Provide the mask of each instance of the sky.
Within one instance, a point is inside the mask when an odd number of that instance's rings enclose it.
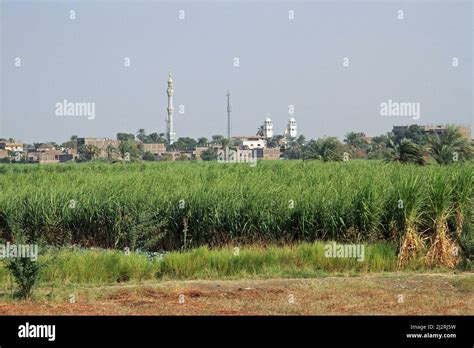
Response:
[[[466,124],[474,128],[473,107],[473,5],[471,1],[409,1],[405,2],[309,1],[286,2],[254,1],[20,1],[2,0],[0,4],[0,67],[0,136],[26,142],[67,141],[72,134],[81,137],[115,137],[118,132],[136,133],[140,127],[148,132],[164,133],[166,129],[167,87],[168,70],[172,71],[174,82],[174,127],[178,137],[189,136],[194,138],[227,133],[226,92],[231,91],[232,115],[232,135],[254,135],[267,115],[273,120],[275,134],[282,134],[290,116],[296,119],[299,133],[311,138],[334,136],[341,138],[350,131],[361,131],[371,136],[389,132],[393,125],[444,123]],[[65,101],[94,103],[95,117],[58,115],[56,105]],[[381,104],[390,102],[418,103],[421,115],[381,115]],[[290,114],[290,105],[294,106],[294,114]]]

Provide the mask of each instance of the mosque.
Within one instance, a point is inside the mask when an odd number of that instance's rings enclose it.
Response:
[[[297,124],[295,118],[291,117],[288,122],[287,126],[282,135],[286,138],[295,138],[297,135]],[[273,125],[272,121],[270,117],[266,117],[263,126],[263,136],[266,138],[272,138],[274,134],[273,133]]]
[[[273,129],[273,124],[271,118],[267,116],[265,119],[256,136],[238,137],[232,137],[235,138],[240,138],[246,147],[251,148],[264,148],[266,145],[266,139],[270,139],[274,136]],[[169,73],[167,91],[168,101],[166,125],[166,135],[169,145],[176,141],[176,134],[174,131],[173,117],[174,109],[173,104],[174,86],[174,82],[172,78],[171,71]],[[283,137],[280,143],[287,144],[289,139],[297,137],[297,124],[295,119],[291,116],[283,133]],[[227,93],[227,137],[231,139],[231,117],[230,90]]]

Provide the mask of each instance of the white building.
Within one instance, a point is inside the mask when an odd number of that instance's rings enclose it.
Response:
[[[287,137],[294,138],[297,136],[297,124],[295,118],[291,117],[288,122],[287,127],[285,134]]]
[[[242,148],[245,149],[251,149],[249,150],[257,149],[261,149],[265,148],[266,143],[264,137],[258,136],[238,136],[233,138],[238,139],[242,141]]]
[[[267,138],[272,138],[273,136],[273,125],[271,119],[272,118],[267,117],[264,122],[263,129],[264,137]]]

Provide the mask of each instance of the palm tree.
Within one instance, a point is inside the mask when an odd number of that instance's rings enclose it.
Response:
[[[256,135],[260,136],[264,136],[264,127],[262,124],[257,130],[257,131]]]
[[[230,144],[231,147],[235,149],[236,148],[241,148],[243,145],[243,141],[240,139],[236,138],[232,138]]]
[[[303,149],[303,159],[318,159],[324,161],[341,161],[343,158],[343,146],[336,137],[328,137],[326,138],[321,138],[317,140],[311,140]]]
[[[365,139],[365,133],[361,132],[350,132],[346,134],[344,141],[350,148],[351,150],[364,149],[367,147],[367,142]]]
[[[230,143],[230,139],[226,138],[221,138],[219,142],[219,143],[222,147],[223,148],[224,148],[228,147]]]
[[[129,141],[121,141],[118,147],[118,151],[122,159],[125,159],[127,153],[128,154],[130,155],[131,151],[131,142]]]
[[[402,163],[415,163],[421,165],[425,164],[425,161],[423,157],[423,151],[421,147],[408,139],[402,139],[398,145],[394,144],[392,140],[389,143],[389,147],[391,150],[386,156],[386,161],[396,161]]]
[[[87,159],[91,160],[100,155],[101,151],[97,146],[93,145],[82,145],[79,149],[79,153],[80,153],[86,157]]]
[[[205,137],[201,137],[197,139],[197,146],[202,147],[204,147],[208,145],[208,139]]]
[[[111,144],[109,144],[106,149],[107,153],[107,156],[108,160],[112,160],[114,154],[118,154],[119,153],[118,149]]]
[[[152,142],[155,143],[167,144],[167,141],[165,133],[158,133],[160,134],[155,133],[151,133],[149,136]]]
[[[137,138],[141,141],[143,142],[146,136],[146,134],[145,129],[141,128],[137,131]]]
[[[217,145],[221,143],[221,140],[225,137],[221,135],[214,135],[213,134],[212,139],[211,143],[214,145]]]
[[[277,135],[270,138],[269,137],[266,141],[267,147],[270,148],[274,148],[278,147],[278,146],[280,142],[283,137],[282,135]]]
[[[298,145],[302,146],[304,145],[306,140],[304,135],[300,135],[297,139],[296,142],[297,140]]]
[[[440,135],[436,134],[432,135],[428,138],[429,150],[432,156],[438,164],[446,164],[458,161],[463,161],[472,158],[473,154],[473,149],[468,140],[462,137],[458,127],[452,126],[448,126],[445,132]]]

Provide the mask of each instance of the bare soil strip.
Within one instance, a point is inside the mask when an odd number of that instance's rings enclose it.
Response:
[[[167,281],[142,284],[120,284],[103,287],[76,288],[75,290],[58,290],[54,297],[48,296],[48,288],[39,289],[34,300],[15,302],[4,297],[0,302],[0,315],[7,315],[474,315],[474,273],[452,274],[404,274],[381,274],[353,277],[332,277],[313,279],[230,280],[222,281]],[[68,292],[76,294],[76,303],[69,303]]]

